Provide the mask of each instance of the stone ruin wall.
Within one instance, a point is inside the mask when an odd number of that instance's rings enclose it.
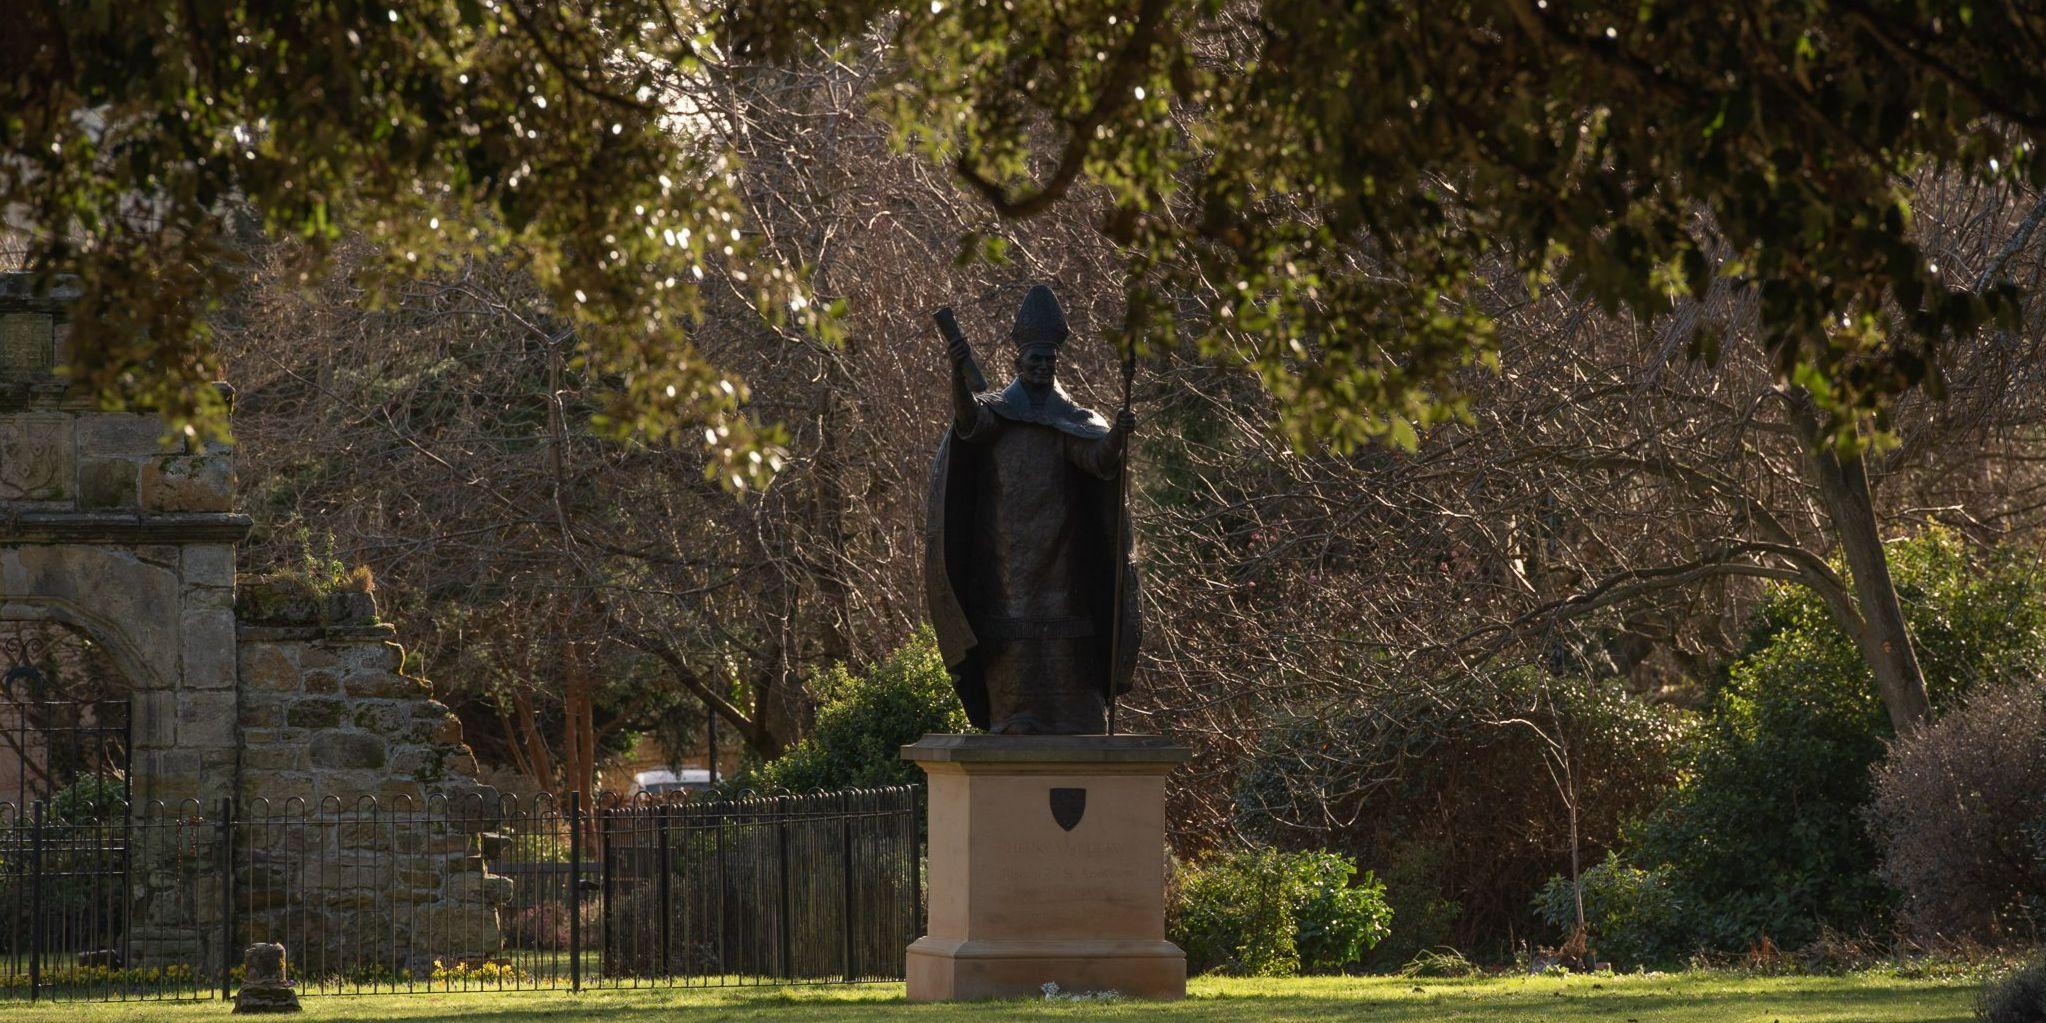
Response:
[[[152,844],[136,850],[136,894],[126,917],[134,964],[187,963],[209,971],[235,949],[218,948],[223,895],[210,824],[226,796],[282,810],[289,799],[376,797],[380,804],[450,796],[493,807],[496,793],[474,782],[475,761],[449,708],[432,700],[426,683],[402,673],[402,654],[367,593],[315,594],[284,582],[244,580],[237,594],[236,547],[252,523],[234,510],[234,454],[226,444],[172,439],[156,416],[101,411],[54,371],[67,360],[66,305],[79,291],[73,282],[39,293],[25,275],[0,273],[0,621],[60,622],[92,638],[121,670],[130,700],[129,776],[134,820],[205,818],[175,843],[193,847],[159,862]],[[375,928],[390,946],[393,902],[431,931],[432,955],[471,959],[499,948],[495,903],[507,895],[508,881],[488,873],[479,851],[488,823],[480,820],[457,833],[417,828],[394,843],[356,826],[301,830],[297,842],[318,834],[321,847],[237,849],[237,862],[280,876],[244,878],[259,893],[299,889],[277,905],[248,907],[257,941],[286,911],[316,909],[318,941],[345,946],[351,928]],[[335,868],[307,877],[282,877],[292,856],[309,853]]]
[[[432,698],[427,681],[405,674],[393,627],[378,620],[372,593],[344,589],[320,595],[300,580],[243,580],[239,596],[243,807],[250,889],[258,903],[249,922],[251,940],[283,942],[297,961],[310,967],[354,962],[368,948],[397,957],[399,969],[428,970],[434,960],[472,962],[491,957],[501,946],[497,910],[511,897],[510,879],[489,873],[480,844],[496,825],[497,792],[476,782],[477,763],[450,708]],[[295,827],[310,813],[329,824]],[[316,872],[299,869],[308,860],[322,865]]]

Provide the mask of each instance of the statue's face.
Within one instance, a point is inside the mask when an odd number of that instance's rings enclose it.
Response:
[[[1017,369],[1020,377],[1026,384],[1048,387],[1054,383],[1057,368],[1058,352],[1056,347],[1049,345],[1032,345],[1017,356]]]

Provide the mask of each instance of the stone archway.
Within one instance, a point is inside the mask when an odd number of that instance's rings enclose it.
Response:
[[[37,293],[23,275],[0,275],[0,619],[59,621],[80,629],[111,652],[132,683],[134,801],[214,800],[235,793],[237,766],[236,621],[234,611],[235,545],[249,530],[249,519],[232,513],[233,458],[224,446],[191,442],[165,445],[163,421],[153,416],[104,412],[70,389],[53,371],[66,357],[65,305],[75,296],[75,284]]]
[[[445,806],[458,797],[493,808],[495,792],[476,783],[477,766],[451,710],[432,699],[428,683],[403,672],[403,655],[367,591],[301,592],[286,579],[246,585],[237,608],[236,547],[251,523],[231,510],[235,470],[227,446],[193,441],[164,442],[165,424],[154,416],[104,412],[71,391],[52,371],[64,358],[66,293],[31,293],[20,275],[0,274],[0,620],[56,622],[80,630],[107,651],[130,683],[129,829],[138,835],[131,869],[139,880],[124,920],[131,965],[190,963],[201,973],[224,970],[235,945],[221,933],[222,898],[260,872],[233,866],[266,855],[279,862],[358,857],[353,832],[329,827],[319,848],[258,848],[276,828],[237,829],[235,808],[372,799],[386,807]],[[290,892],[291,899],[358,904],[366,891],[403,898],[429,921],[432,941],[406,939],[406,956],[472,958],[494,950],[499,929],[478,835],[464,832],[411,848],[382,850],[384,871],[320,872]],[[178,839],[178,864],[157,856],[165,844],[140,841],[151,835]],[[242,931],[269,926],[262,912],[251,912]],[[487,814],[476,812],[470,832],[488,829]],[[231,852],[245,838],[242,860]]]
[[[78,629],[106,648],[132,684],[132,793],[137,803],[217,800],[236,791],[237,704],[233,542],[247,527],[225,513],[192,518],[113,517],[47,506],[43,508],[0,519],[0,620],[55,621]],[[0,436],[8,432],[10,416],[0,412]]]

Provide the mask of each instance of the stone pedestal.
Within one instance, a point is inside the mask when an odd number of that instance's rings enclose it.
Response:
[[[245,950],[244,977],[236,997],[233,1014],[271,1014],[300,1012],[301,1008],[293,983],[287,978],[284,946],[274,943],[256,943]]]
[[[1190,752],[1154,736],[1052,736],[928,735],[902,752],[926,771],[929,785],[929,911],[927,933],[907,949],[908,998],[917,1001],[1041,996],[1047,983],[1073,994],[1112,991],[1131,997],[1179,998],[1185,990],[1185,954],[1164,936],[1164,783],[1172,768]]]

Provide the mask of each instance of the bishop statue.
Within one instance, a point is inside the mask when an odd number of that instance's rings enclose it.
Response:
[[[937,315],[950,358],[952,422],[937,450],[927,510],[926,596],[941,651],[972,724],[999,735],[1100,734],[1108,730],[1112,695],[1128,692],[1139,639],[1139,602],[1121,481],[1125,447],[1136,421],[1125,406],[1113,425],[1074,402],[1057,381],[1058,361],[1071,332],[1051,289],[1040,283],[1026,295],[1010,333],[1016,377],[1000,391],[988,389],[966,340],[945,309]]]

